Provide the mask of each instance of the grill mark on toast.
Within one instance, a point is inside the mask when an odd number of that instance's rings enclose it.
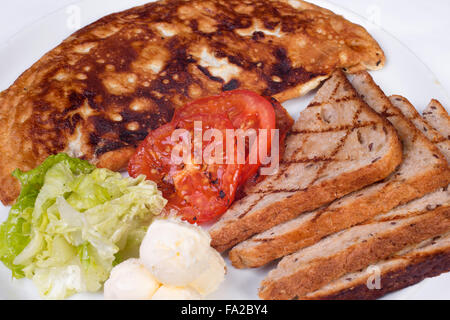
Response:
[[[419,136],[417,133],[418,132],[414,132],[412,139],[412,141],[414,144],[417,140]]]
[[[327,157],[315,157],[313,158],[307,158],[292,160],[287,161],[283,161],[283,164],[291,165],[292,164],[311,163],[324,162],[334,161],[335,159]]]
[[[438,138],[431,139],[433,143],[437,144],[440,143],[447,141],[449,140],[447,139],[446,138],[441,136],[442,137],[436,137]]]
[[[328,98],[327,100],[329,100],[336,95],[338,88],[341,86],[342,82],[343,81],[338,80],[340,81],[337,81],[336,85],[331,94]]]
[[[339,143],[336,148],[335,148],[331,154],[332,157],[336,156],[337,152],[338,153],[345,143],[348,137],[351,132],[351,130],[347,130],[347,131],[344,137],[341,138]],[[315,183],[322,177],[321,174],[323,173],[330,163],[334,161],[334,159],[333,159],[330,161],[325,162],[323,166],[318,170],[315,177],[311,183],[309,184],[311,185]]]
[[[350,102],[358,99],[359,97],[356,95],[350,95],[352,96],[348,96],[341,98],[334,99],[328,98],[329,99],[325,102],[311,102],[308,106],[307,108],[314,107],[319,107],[324,105],[329,104],[333,102],[339,103],[344,102]],[[336,91],[339,86],[338,86],[335,89]]]
[[[307,191],[309,187],[305,187],[307,188],[299,189],[271,189],[268,191],[264,191],[252,193],[255,194],[270,194],[289,193],[295,193],[305,191]],[[288,198],[290,197],[289,195]]]
[[[360,104],[354,115],[351,128],[347,129],[345,135],[340,140],[338,144],[331,154],[330,161],[324,162],[322,166],[317,170],[315,177],[312,181],[307,188],[312,185],[316,182],[321,178],[321,174],[325,171],[329,164],[334,161],[334,158],[338,153],[344,145],[348,137],[353,130],[356,124],[357,124],[357,120],[359,116],[362,111]],[[359,100],[357,94],[339,99],[331,98],[336,95],[337,91],[342,84],[342,80],[338,80],[333,90],[332,89],[332,94],[328,97],[327,101],[330,103],[341,101],[348,101]],[[332,132],[342,131],[340,130],[336,130],[336,128],[332,128],[331,131]]]
[[[288,169],[288,166],[280,166],[280,167],[276,175],[273,179],[275,181],[276,181],[282,176],[285,174],[287,169]],[[307,161],[302,161],[302,159],[299,159],[301,160],[297,163],[302,163],[315,162],[315,160],[314,159],[308,160],[310,159],[304,159]],[[269,188],[265,192],[269,193],[272,192],[277,192],[270,188],[273,188],[273,185],[270,185]],[[294,153],[295,154],[299,152],[301,148],[301,146],[295,150]],[[307,143],[310,137],[311,136],[307,136],[305,140],[305,143]],[[287,163],[283,161],[283,164]]]
[[[259,193],[260,192],[256,192],[253,194],[257,194],[261,196],[258,199],[254,200],[254,202],[249,206],[247,210],[245,210],[242,214],[238,216],[238,219],[244,218],[256,205],[258,201],[261,201],[267,193],[263,192]]]
[[[323,98],[324,102],[320,102],[314,101],[309,104],[307,108],[318,106],[321,106],[331,102],[332,101],[336,101],[336,99],[335,98],[331,98],[333,97],[335,92],[337,92],[338,89],[342,82],[340,80],[336,81],[336,82],[331,94],[329,95],[325,98]],[[348,97],[344,97],[343,99],[347,98]]]
[[[355,125],[351,124],[352,125],[345,125],[326,129],[320,130],[303,130],[297,131],[299,130],[295,130],[291,132],[291,135],[308,134],[316,134],[327,133],[343,131],[349,130],[354,128],[356,129],[360,129],[376,125],[376,123],[372,121],[368,121],[370,122],[359,123]]]
[[[339,143],[336,147],[331,154],[332,161],[325,162],[323,166],[317,171],[315,179],[308,185],[310,185],[314,184],[316,182],[321,178],[321,174],[327,169],[330,163],[334,161],[334,158],[344,146],[350,134],[351,133],[355,130],[354,126],[355,126],[360,115],[362,111],[361,105],[359,105],[353,117],[353,128],[349,129],[346,133],[344,137],[342,137]]]
[[[262,239],[255,239],[252,241],[259,243],[265,243],[270,242],[274,240],[273,238],[266,238]]]
[[[386,118],[388,118],[398,116],[398,114],[393,113],[386,111],[384,111],[380,113],[378,113]]]

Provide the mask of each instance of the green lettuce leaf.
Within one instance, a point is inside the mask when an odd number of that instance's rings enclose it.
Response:
[[[106,169],[97,169],[85,161],[71,158],[64,154],[49,157],[41,166],[28,172],[15,171],[14,175],[22,182],[22,191],[16,204],[12,207],[7,221],[0,226],[0,259],[12,272],[15,278],[26,277],[34,280],[42,296],[53,299],[64,298],[78,292],[86,291],[93,292],[98,291],[107,279],[113,266],[122,260],[136,255],[140,244],[153,217],[161,212],[166,203],[155,183],[148,181],[142,176],[135,179],[123,177],[119,174]]]
[[[92,172],[96,167],[83,160],[72,158],[65,154],[58,154],[48,158],[39,166],[31,171],[25,172],[16,169],[13,174],[20,182],[22,186],[21,192],[15,204],[11,209],[7,221],[0,226],[0,259],[8,268],[12,270],[13,277],[22,279],[25,275],[23,271],[24,266],[20,265],[16,265],[13,263],[15,259],[25,248],[29,243],[33,237],[33,228],[32,217],[36,200],[44,183],[44,180],[49,169],[58,164],[63,163],[76,175],[84,174]]]

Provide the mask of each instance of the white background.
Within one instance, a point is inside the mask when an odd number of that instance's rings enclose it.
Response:
[[[450,95],[450,0],[432,0],[426,1],[418,0],[332,0],[330,1],[355,12],[378,24],[405,44],[432,70]],[[26,26],[35,21],[58,9],[66,7],[71,4],[77,2],[74,0],[1,0],[0,5],[0,43],[2,43]]]

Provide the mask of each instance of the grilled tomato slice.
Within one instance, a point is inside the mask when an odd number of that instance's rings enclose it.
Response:
[[[270,102],[266,99],[252,91],[244,90],[234,90],[225,92],[218,96],[202,98],[195,101],[176,111],[174,119],[181,119],[191,117],[197,113],[202,113],[215,114],[219,113],[226,114],[231,121],[235,129],[241,129],[245,131],[251,129],[259,130],[260,129],[266,129],[268,134],[266,139],[258,140],[250,146],[246,144],[246,163],[242,170],[242,174],[240,183],[243,184],[251,177],[255,175],[261,165],[261,160],[259,156],[258,148],[265,148],[265,150],[270,150],[271,142],[271,130],[276,128],[276,117],[274,108]],[[252,164],[248,156],[251,153],[258,156],[257,162]],[[258,145],[262,143],[265,145]]]
[[[199,99],[177,110],[171,122],[151,132],[138,148],[129,163],[128,172],[133,177],[143,174],[158,184],[168,202],[164,212],[169,213],[175,212],[191,223],[204,223],[212,220],[223,214],[234,201],[237,189],[256,173],[260,165],[258,148],[263,147],[270,151],[271,141],[271,130],[275,128],[275,111],[270,102],[255,93],[242,90],[236,90],[212,97]],[[241,155],[245,162],[240,161],[238,155],[238,140],[236,129],[241,129],[243,133],[252,128],[258,133],[260,129],[268,129],[267,139],[257,139],[252,142],[247,138],[244,145],[245,155]],[[249,161],[251,151],[258,155],[255,163]],[[234,146],[230,151],[227,147],[230,143]],[[234,136],[228,136],[230,129]]]

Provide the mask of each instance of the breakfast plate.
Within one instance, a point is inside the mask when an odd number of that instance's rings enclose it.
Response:
[[[67,10],[60,10],[50,15],[22,31],[16,35],[0,47],[1,74],[0,79],[0,90],[6,89],[22,72],[28,68],[45,53],[75,31],[74,27],[82,27],[108,14],[126,9],[149,2],[148,0],[112,0],[107,2],[103,0],[84,0],[76,3]],[[329,9],[353,22],[364,26],[369,32],[380,44],[387,56],[387,64],[383,70],[371,73],[375,80],[385,91],[387,95],[398,94],[405,96],[414,104],[419,111],[423,111],[431,98],[439,99],[445,106],[450,106],[450,100],[444,89],[429,69],[406,47],[393,37],[379,27],[351,12],[325,1],[310,1],[318,5]],[[207,298],[225,300],[238,300],[257,299],[257,289],[261,281],[274,265],[270,265],[264,268],[255,270],[238,270],[232,267],[227,260],[228,268],[226,280],[221,286],[219,290]],[[448,288],[450,284],[450,275],[446,274],[439,277],[423,281],[419,284],[389,295],[384,299],[450,299]],[[12,280],[9,270],[0,264],[0,299],[39,299],[39,294],[30,280]],[[304,97],[288,101],[283,104],[295,119],[312,97],[312,93]],[[102,294],[78,294],[71,299],[102,299]],[[6,219],[9,208],[0,205],[0,221]],[[77,17],[81,21],[80,25],[76,26]]]

